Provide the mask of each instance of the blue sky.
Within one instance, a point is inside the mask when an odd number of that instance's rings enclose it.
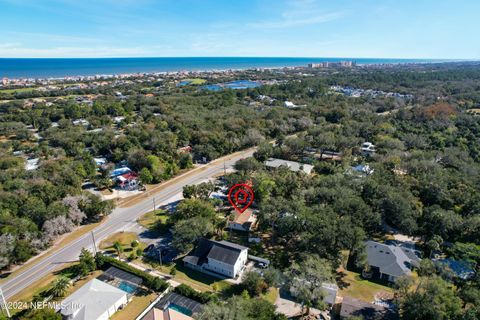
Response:
[[[238,56],[329,57],[427,58],[480,59],[480,35],[480,1],[474,0],[237,0],[0,0],[0,57],[117,57],[140,56]]]

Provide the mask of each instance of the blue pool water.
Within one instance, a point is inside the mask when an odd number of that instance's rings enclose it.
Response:
[[[120,289],[130,294],[134,293],[135,292],[137,288],[136,286],[124,281],[122,281],[119,285],[119,289]]]
[[[188,309],[184,307],[177,305],[173,303],[170,303],[168,307],[169,308],[184,314],[188,316],[191,316],[192,314],[192,312]]]

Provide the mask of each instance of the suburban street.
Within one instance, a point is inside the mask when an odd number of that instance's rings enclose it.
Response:
[[[153,197],[157,206],[163,205],[169,202],[169,200],[181,194],[183,186],[199,183],[224,171],[224,165],[227,169],[232,167],[237,160],[248,157],[253,155],[254,149],[248,149],[216,160],[208,164],[200,166],[171,180],[167,181],[160,191],[148,195],[145,199],[127,208],[116,208],[107,219],[93,231],[97,248],[100,241],[118,231],[126,230],[130,227],[136,224],[137,218],[153,209]],[[60,248],[45,258],[40,257],[37,261],[32,261],[33,266],[25,270],[15,274],[2,283],[1,287],[7,300],[16,294],[29,286],[49,273],[59,268],[63,264],[77,260],[80,252],[82,248],[87,248],[93,251],[93,241],[91,233],[87,233],[67,245]]]

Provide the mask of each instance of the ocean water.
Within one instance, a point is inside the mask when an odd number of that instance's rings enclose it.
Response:
[[[43,78],[73,76],[100,75],[108,75],[126,73],[149,72],[195,71],[237,69],[306,66],[310,63],[316,63],[325,61],[336,62],[334,61],[352,60],[359,64],[402,63],[417,63],[440,62],[440,60],[410,59],[388,59],[344,58],[289,58],[267,57],[196,57],[174,58],[160,58],[44,58],[40,59],[26,58],[0,58],[0,77],[17,78]]]

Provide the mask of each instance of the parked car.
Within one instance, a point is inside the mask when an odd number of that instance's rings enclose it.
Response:
[[[155,247],[154,244],[151,244],[147,246],[143,251],[145,253],[149,252],[151,250]]]

